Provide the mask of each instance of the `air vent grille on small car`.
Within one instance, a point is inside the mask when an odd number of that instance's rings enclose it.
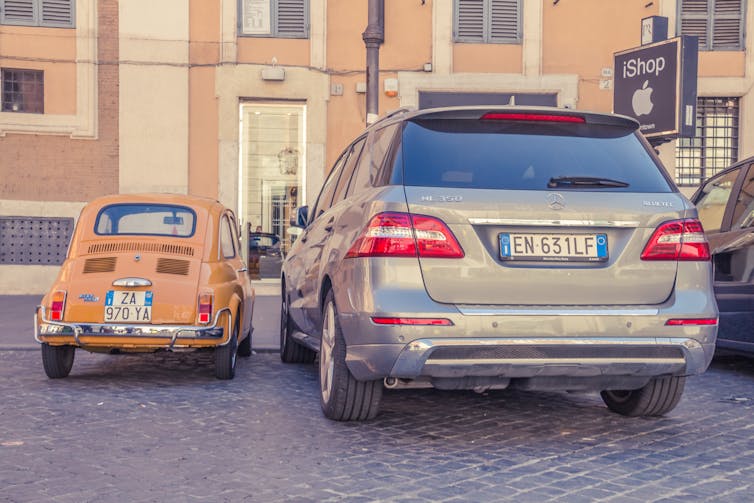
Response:
[[[159,258],[157,263],[156,272],[165,274],[188,275],[190,262],[186,260],[181,260],[165,258]]]
[[[160,253],[176,255],[194,256],[195,251],[193,247],[188,246],[160,243],[138,242],[113,242],[111,243],[101,243],[91,244],[88,249],[89,254],[125,252],[137,252]]]
[[[110,272],[114,271],[117,259],[116,257],[103,257],[101,258],[90,258],[85,261],[83,273],[97,273]]]

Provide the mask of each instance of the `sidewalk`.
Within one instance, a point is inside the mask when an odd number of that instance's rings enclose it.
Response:
[[[41,301],[42,296],[30,295],[20,296],[0,295],[0,350],[36,350],[38,346],[33,337],[33,319],[35,308]],[[275,280],[252,281],[256,296],[253,319],[254,332],[252,339],[252,350],[260,352],[274,352],[279,350],[280,283]]]

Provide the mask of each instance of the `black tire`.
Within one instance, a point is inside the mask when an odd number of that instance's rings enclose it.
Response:
[[[302,345],[293,339],[290,335],[293,330],[293,322],[291,321],[288,309],[289,304],[287,294],[285,291],[285,285],[282,285],[283,295],[281,301],[280,328],[280,358],[285,363],[313,363],[316,358],[316,352]]]
[[[346,346],[338,318],[332,289],[326,295],[323,317],[322,339],[320,352],[319,375],[321,407],[325,416],[330,419],[339,421],[364,420],[372,419],[377,415],[384,385],[381,380],[369,381],[358,381],[351,374],[346,364]]]
[[[46,343],[42,343],[41,348],[43,365],[45,372],[49,378],[63,378],[68,376],[72,368],[75,354],[75,346],[52,346]]]
[[[668,376],[653,378],[646,386],[635,390],[606,390],[601,392],[601,397],[610,410],[623,415],[632,417],[641,416],[661,416],[673,410],[679,402],[683,393],[685,385],[685,377]]]
[[[216,378],[226,380],[233,379],[235,374],[238,344],[239,321],[237,318],[233,324],[233,330],[230,341],[226,345],[215,348],[215,374]]]
[[[242,357],[247,357],[251,356],[252,352],[252,341],[253,327],[250,327],[248,331],[247,336],[242,340],[238,346],[237,354]]]

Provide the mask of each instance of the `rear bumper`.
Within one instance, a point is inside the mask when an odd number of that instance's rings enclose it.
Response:
[[[595,389],[618,378],[632,379],[636,382],[663,375],[686,376],[700,374],[706,370],[714,354],[717,325],[665,326],[667,319],[680,316],[657,308],[615,309],[515,309],[488,311],[456,306],[456,312],[421,313],[430,317],[443,317],[452,321],[453,326],[386,326],[373,324],[369,315],[341,312],[341,323],[347,343],[347,363],[354,377],[362,381],[392,377],[402,379],[479,377],[509,379],[547,380],[551,389],[558,378],[572,378],[593,383]],[[717,317],[714,304],[709,312],[688,317]],[[573,389],[573,381],[564,379],[564,386]]]
[[[704,344],[693,338],[684,337],[662,338],[626,338],[591,337],[550,339],[514,338],[422,338],[404,345],[394,344],[360,345],[348,347],[348,364],[356,379],[368,380],[392,377],[405,379],[438,378],[493,377],[517,379],[564,377],[573,378],[650,377],[665,375],[696,375],[705,371],[714,353],[714,344]]]
[[[224,308],[216,313],[212,325],[202,326],[178,325],[161,325],[105,324],[53,321],[46,318],[45,306],[37,306],[34,319],[34,337],[37,342],[58,345],[73,345],[84,348],[90,347],[113,348],[123,347],[163,349],[198,347],[214,347],[226,345],[229,341],[226,330],[221,321],[223,313],[230,315],[230,309]]]

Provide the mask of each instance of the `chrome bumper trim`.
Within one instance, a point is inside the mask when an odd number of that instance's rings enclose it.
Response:
[[[455,305],[461,314],[469,316],[655,316],[659,314],[659,308],[645,308],[623,309],[608,308],[602,309],[574,309],[570,306],[557,307],[551,306],[544,306],[541,308],[502,308],[479,307],[467,305]]]
[[[473,225],[491,225],[514,226],[544,226],[577,227],[623,227],[634,228],[639,226],[639,221],[584,220],[566,219],[567,220],[549,219],[516,219],[494,218],[469,218],[468,221]]]
[[[212,325],[202,326],[180,325],[140,325],[118,324],[80,323],[71,323],[54,321],[46,319],[46,310],[44,306],[38,305],[35,310],[34,321],[34,337],[37,343],[43,343],[40,336],[73,336],[77,346],[84,347],[80,340],[81,336],[92,337],[111,337],[115,336],[160,338],[171,339],[167,349],[172,349],[179,337],[186,339],[224,339],[225,331],[222,326],[218,326],[220,317],[226,311],[230,316],[230,309],[226,307],[216,313]],[[41,324],[50,327],[60,327],[58,332],[42,332],[38,319],[41,310]],[[69,328],[73,333],[62,333],[63,328]],[[217,346],[227,345],[230,341],[229,336],[227,340]]]
[[[549,366],[556,367],[582,366],[597,369],[604,375],[620,374],[625,371],[651,376],[670,371],[692,375],[702,373],[707,367],[709,359],[702,344],[692,338],[595,338],[537,339],[483,338],[469,339],[462,338],[444,339],[419,339],[408,344],[400,353],[390,373],[391,377],[413,378],[423,375],[433,375],[433,369],[490,366],[499,366],[501,370],[509,371],[513,369],[530,369]],[[493,359],[440,359],[428,361],[432,353],[440,347],[519,346],[530,347],[545,346],[579,346],[584,347],[589,345],[600,346],[610,345],[623,346],[662,346],[679,348],[683,354],[683,358],[573,358],[538,358],[516,359],[507,358]]]

